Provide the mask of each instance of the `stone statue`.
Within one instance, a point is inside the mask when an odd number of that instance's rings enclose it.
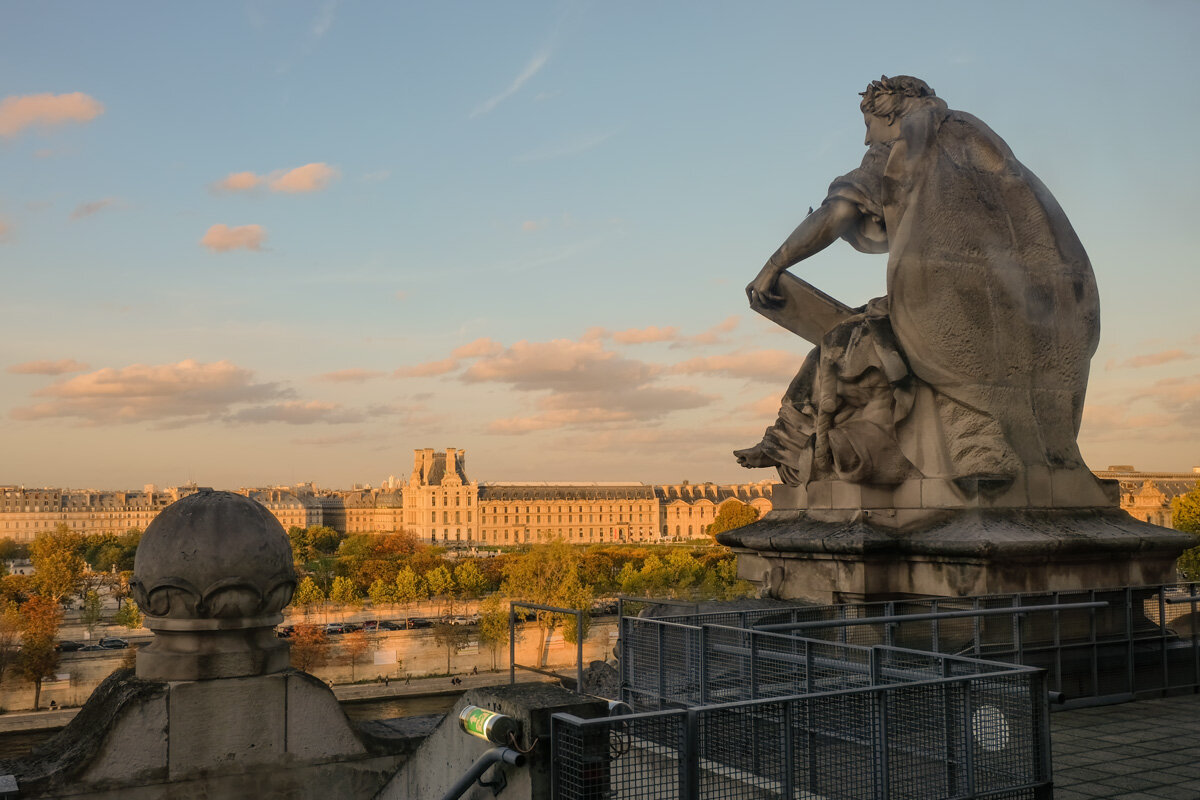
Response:
[[[883,77],[861,93],[868,149],[859,167],[833,181],[821,206],[807,216],[768,261],[746,290],[751,307],[816,344],[784,395],[778,417],[756,446],[734,452],[743,467],[776,467],[783,483],[799,487],[820,479],[891,487],[915,479],[943,479],[967,494],[1002,492],[1031,470],[1087,471],[1076,444],[1091,357],[1099,337],[1099,303],[1090,261],[1067,218],[1047,188],[1017,160],[1003,140],[975,116],[950,109],[923,80],[907,76]],[[865,253],[887,253],[887,295],[851,310],[784,271],[840,239]]]

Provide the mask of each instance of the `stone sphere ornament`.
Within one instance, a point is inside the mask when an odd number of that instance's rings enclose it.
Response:
[[[247,497],[233,493],[203,489],[170,505],[149,525],[139,544],[131,587],[133,597],[146,617],[145,625],[155,633],[155,640],[137,654],[138,677],[161,680],[192,680],[266,674],[288,667],[288,643],[274,636],[274,628],[282,619],[281,610],[289,603],[297,583],[290,544],[280,523],[265,507]]]

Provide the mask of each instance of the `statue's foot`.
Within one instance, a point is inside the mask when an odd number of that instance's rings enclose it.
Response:
[[[769,456],[765,451],[762,443],[749,448],[734,451],[735,457],[740,465],[746,468],[764,468],[768,467],[779,466],[778,462]]]

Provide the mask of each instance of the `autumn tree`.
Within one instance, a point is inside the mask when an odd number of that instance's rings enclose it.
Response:
[[[411,566],[406,565],[396,575],[394,595],[396,602],[406,606],[413,603],[417,603],[429,596],[428,586],[422,576],[417,574]]]
[[[36,537],[30,548],[30,557],[34,567],[34,580],[38,593],[58,604],[75,593],[81,581],[86,566],[81,554],[84,543],[83,537],[71,531],[63,522],[52,532],[43,533]]]
[[[295,627],[290,643],[291,664],[301,671],[307,672],[324,665],[327,661],[330,647],[329,638],[323,626],[308,624],[300,624]]]
[[[97,591],[93,590],[89,590],[85,595],[81,604],[80,619],[81,622],[87,630],[89,639],[94,633],[95,627],[100,623],[102,611],[102,601]]]
[[[464,562],[457,566],[454,572],[454,581],[458,595],[465,600],[471,600],[478,599],[484,591],[486,580],[473,559]]]
[[[145,618],[131,598],[121,601],[118,609],[113,618],[113,622],[131,630],[141,628]]]
[[[298,586],[293,596],[293,604],[303,609],[305,616],[309,614],[314,606],[324,603],[326,599],[325,595],[310,575],[306,576]]]
[[[499,594],[493,593],[484,598],[480,605],[480,620],[478,632],[480,642],[492,652],[492,671],[497,670],[497,656],[509,643],[509,610],[508,605]]]
[[[50,596],[34,595],[20,608],[21,624],[21,646],[17,659],[17,666],[19,674],[34,685],[34,710],[40,710],[40,697],[43,679],[56,669],[59,659],[59,653],[56,648],[56,641],[63,614],[58,603]]]
[[[1172,500],[1172,524],[1175,529],[1200,536],[1200,483],[1194,489]],[[1177,561],[1177,569],[1184,579],[1190,581],[1200,580],[1200,544],[1184,552]]]
[[[721,503],[714,521],[709,525],[706,531],[709,536],[715,536],[720,533],[745,526],[759,519],[759,510],[753,506],[732,498]]]
[[[9,668],[12,667],[19,653],[20,634],[23,622],[20,612],[16,603],[10,600],[0,605],[0,681],[2,681]]]
[[[466,626],[437,623],[432,630],[433,636],[438,643],[445,648],[447,660],[446,674],[450,674],[451,668],[451,657],[469,641],[470,632]]]
[[[355,679],[355,669],[358,662],[368,651],[371,646],[371,642],[364,630],[350,632],[342,636],[341,644],[342,648],[349,658],[352,669],[352,683]]]
[[[431,597],[439,601],[438,612],[441,613],[441,602],[445,599],[452,596],[455,586],[453,575],[443,563],[426,573],[423,577],[428,587]]]
[[[329,597],[330,601],[341,606],[358,606],[362,604],[362,598],[353,581],[346,577],[339,576],[334,579]]]
[[[373,606],[377,609],[383,608],[391,605],[396,602],[396,585],[394,581],[385,581],[382,579],[376,579],[370,586],[368,590],[368,595]]]
[[[506,564],[503,592],[511,598],[525,600],[536,604],[584,610],[584,633],[590,620],[586,612],[594,598],[594,588],[582,582],[580,575],[581,553],[577,548],[557,539],[549,543],[534,546],[520,557],[513,559]],[[565,623],[564,639],[573,644],[576,640],[575,617],[541,611],[534,613],[539,631],[538,666],[545,666],[546,642],[549,635],[556,627]]]

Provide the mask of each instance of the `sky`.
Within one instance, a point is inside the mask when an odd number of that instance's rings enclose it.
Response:
[[[1088,464],[1185,471],[1200,463],[1200,283],[1191,231],[1200,219],[1200,103],[1195,102],[1200,5],[1194,2],[669,2],[261,2],[159,3],[4,2],[0,17],[0,484],[109,488],[195,483],[229,488],[313,481],[334,488],[408,474],[414,448],[463,448],[474,480],[759,481],[775,472],[738,468],[729,451],[756,443],[809,345],[749,311],[743,288],[835,178],[857,166],[864,150],[858,92],[883,73],[922,76],[950,105],[984,119],[1056,196],[1089,252],[1101,291],[1102,327],[1079,444]],[[851,306],[883,294],[886,256],[865,256],[839,241],[792,271]]]

